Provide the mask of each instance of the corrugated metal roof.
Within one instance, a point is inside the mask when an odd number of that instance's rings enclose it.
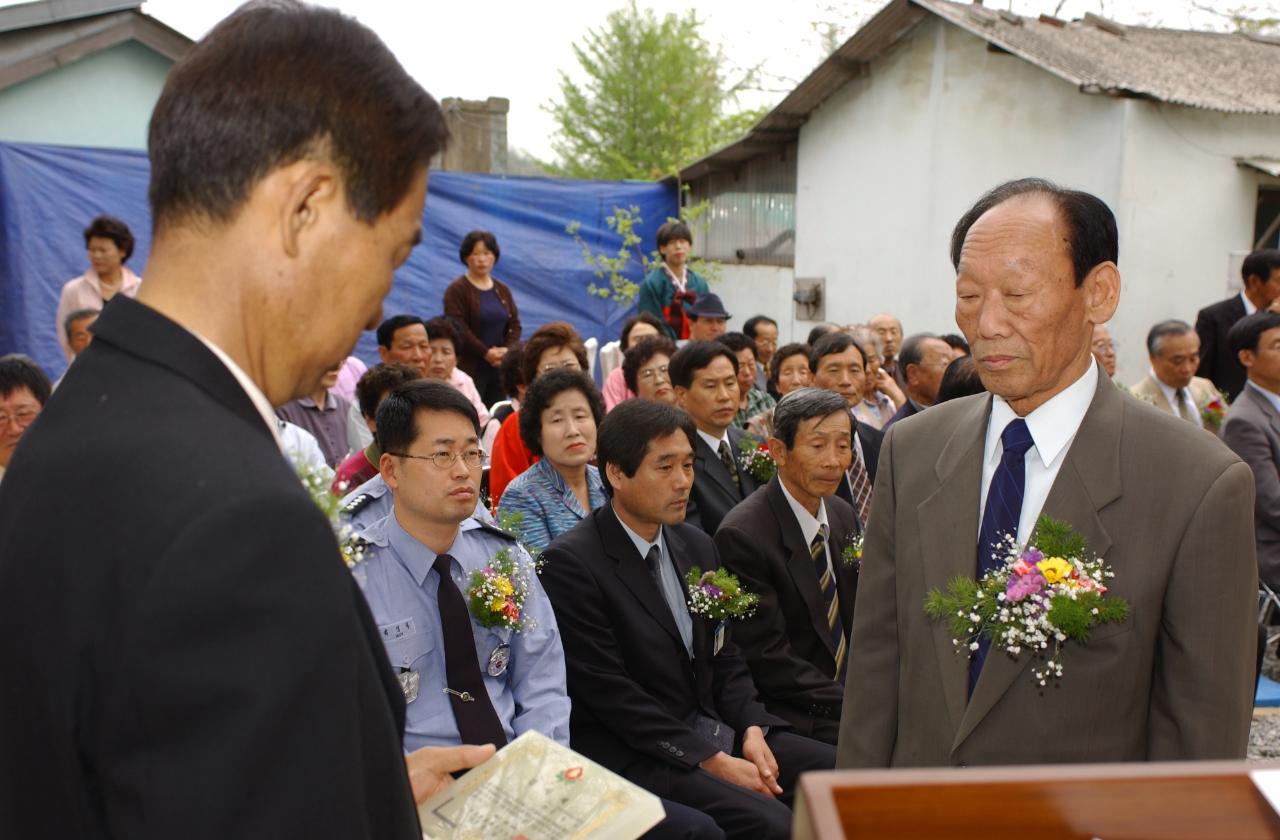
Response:
[[[1280,40],[1235,33],[1220,33],[1125,26],[1089,14],[1082,21],[1062,22],[1042,15],[1039,19],[948,0],[893,0],[823,62],[745,136],[681,171],[682,180],[694,180],[718,169],[732,167],[778,145],[793,141],[811,112],[849,80],[865,73],[867,64],[911,32],[930,13],[1078,87],[1083,93],[1138,97],[1221,112],[1280,115]]]

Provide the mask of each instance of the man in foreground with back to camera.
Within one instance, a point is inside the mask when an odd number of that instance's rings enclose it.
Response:
[[[1114,215],[1097,197],[1032,178],[995,187],[961,218],[952,236],[957,321],[969,342],[987,394],[951,400],[889,430],[884,440],[876,496],[863,554],[839,746],[841,767],[929,766],[1244,758],[1251,718],[1257,637],[1252,475],[1235,455],[1195,426],[1124,395],[1099,373],[1090,348],[1094,325],[1108,322],[1119,304],[1118,239]],[[1103,597],[1127,602],[1127,618],[1095,625],[1086,640],[1064,643],[1058,676],[1027,647],[1010,654],[1002,644],[977,642],[958,653],[952,626],[925,613],[926,592],[945,590],[949,582],[1007,568],[1027,578],[1005,601],[1034,595],[1037,575],[1047,584],[1064,580],[1063,564],[1033,557],[1017,572],[995,547],[1005,535],[1026,544],[1041,513],[1067,524],[1112,568]]]
[[[348,837],[421,838],[403,747],[404,700],[358,586],[338,556],[334,535],[280,452],[271,408],[306,393],[347,357],[362,330],[377,325],[393,273],[419,241],[428,163],[448,138],[440,109],[370,30],[339,13],[285,1],[244,7],[220,23],[171,69],[150,121],[149,149],[154,242],[140,296],[116,300],[95,323],[95,339],[75,363],[17,454],[0,491],[0,837]],[[491,748],[430,748],[410,756],[420,797],[492,753]],[[66,510],[77,510],[77,528],[65,527]]]

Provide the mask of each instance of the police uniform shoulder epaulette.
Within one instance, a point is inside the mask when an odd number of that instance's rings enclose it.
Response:
[[[345,516],[352,517],[373,502],[375,498],[372,494],[366,493],[360,493],[341,509],[340,513]]]
[[[480,530],[499,537],[507,541],[514,542],[518,541],[518,537],[514,534],[476,518],[472,519],[478,525]]]

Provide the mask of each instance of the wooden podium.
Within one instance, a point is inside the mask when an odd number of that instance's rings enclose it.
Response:
[[[1251,780],[1250,771],[1280,769],[1280,762],[1252,763],[1235,761],[1034,766],[963,769],[921,769],[840,771],[806,774],[801,778],[795,809],[794,838],[800,840],[927,838],[1079,838],[1105,840],[1133,840],[1151,838],[1251,840],[1255,838],[1280,838],[1280,818]]]

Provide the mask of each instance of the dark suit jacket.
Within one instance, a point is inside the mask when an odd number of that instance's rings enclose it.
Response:
[[[1229,400],[1234,400],[1244,387],[1246,374],[1236,355],[1231,351],[1226,338],[1229,328],[1246,315],[1244,304],[1238,294],[1203,309],[1198,313],[1195,328],[1201,342],[1201,358],[1197,375],[1211,380],[1219,390],[1227,394]]]
[[[790,721],[801,735],[810,735],[815,718],[839,720],[844,685],[835,680],[835,651],[827,625],[827,614],[810,550],[777,477],[728,514],[714,537],[723,564],[736,574],[745,588],[760,595],[761,601],[755,616],[735,624],[735,637],[744,651],[756,685],[769,711]],[[857,570],[843,562],[840,552],[859,531],[852,507],[834,496],[825,500],[830,530],[828,543],[836,578],[840,612],[846,635],[852,629],[857,582]]]
[[[697,712],[729,724],[740,736],[750,725],[785,726],[786,722],[765,712],[742,655],[728,628],[723,648],[713,656],[716,622],[693,616],[693,660],[687,653],[670,610],[644,561],[609,505],[605,505],[551,543],[544,552],[541,581],[553,605],[564,646],[571,701],[571,743],[574,749],[611,769],[640,781],[653,770],[653,763],[688,770],[718,751],[692,728]],[[682,524],[664,528],[666,544],[682,580],[693,564],[707,570],[719,567],[713,540],[694,527]]]
[[[1252,475],[1216,437],[1126,395],[1101,374],[1090,406],[1067,452],[1041,513],[1069,523],[1114,570],[1108,589],[1131,606],[1128,620],[1095,628],[1086,643],[1066,643],[1061,680],[1040,688],[1031,677],[1031,650],[1012,656],[994,645],[970,698],[967,659],[956,651],[948,624],[925,616],[925,593],[976,571],[979,497],[990,394],[953,399],[889,430],[861,566],[838,754],[839,767],[970,765],[1244,758],[1252,712],[1257,638]]]
[[[284,459],[262,417],[227,368],[192,334],[140,303],[117,295],[93,327],[96,337],[27,432],[0,489],[0,837],[154,838],[314,837],[418,838],[419,831],[402,755],[403,698],[356,582],[338,557],[333,533]]]
[[[904,403],[885,424],[881,429],[882,433],[887,431],[890,426],[901,420],[915,415],[921,413],[922,409],[918,408],[916,403],[912,400],[908,398]]]
[[[865,464],[870,478],[874,487],[878,472],[878,465],[884,432],[864,423],[860,423],[854,418],[855,433],[861,445]],[[853,503],[851,487],[847,475],[841,481],[837,488],[836,495],[852,507]]]
[[[1273,589],[1280,589],[1280,415],[1266,397],[1253,388],[1246,386],[1240,396],[1229,407],[1222,430],[1222,439],[1252,470],[1255,482],[1256,498],[1254,514],[1256,551],[1260,577]]]
[[[714,534],[724,516],[734,507],[754,492],[760,485],[741,465],[740,442],[746,432],[731,426],[727,431],[731,453],[738,466],[738,482],[733,480],[717,453],[697,434],[695,442],[694,484],[686,513],[686,523],[702,529],[708,535]]]

